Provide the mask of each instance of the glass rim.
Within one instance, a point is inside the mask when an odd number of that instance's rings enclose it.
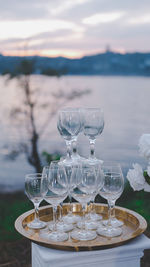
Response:
[[[39,178],[46,177],[46,174],[40,173],[30,173],[28,174],[27,175],[26,173],[25,178],[33,178],[34,179]]]
[[[50,162],[49,168],[50,170],[57,167],[57,166],[61,166],[60,165],[59,163],[62,161],[58,160],[54,160]]]
[[[61,161],[59,160],[52,160],[50,163],[51,166],[51,163],[57,163]]]
[[[103,112],[103,109],[99,107],[96,108],[92,107],[85,108],[87,107],[83,108],[82,108],[84,112],[84,110],[95,111],[99,111]]]
[[[51,165],[47,165],[43,166],[43,167],[42,171],[44,168],[49,168],[50,166]]]
[[[102,165],[100,166],[104,167],[102,166],[111,167],[117,167],[117,166],[121,167],[121,164],[119,162],[115,161],[113,161],[109,160],[111,161],[106,160],[108,161],[103,161]]]
[[[117,172],[113,171],[109,172],[109,170],[105,172],[104,170],[104,175],[106,175],[106,176],[110,174],[110,176],[116,176],[114,177],[119,176],[121,175],[122,177],[122,173]]]
[[[77,107],[75,108],[67,107],[69,108],[65,108],[58,110],[58,113],[64,112],[68,113],[66,112],[80,112],[81,108]]]

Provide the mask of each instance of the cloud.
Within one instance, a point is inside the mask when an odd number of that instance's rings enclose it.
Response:
[[[66,11],[68,11],[76,6],[78,6],[83,5],[92,0],[75,0],[77,1],[71,0],[41,0],[20,0],[8,0],[4,1],[0,0],[0,11],[1,9],[0,16],[0,20],[23,20],[38,19],[43,18],[41,19],[46,19],[54,17],[59,19],[59,15]]]
[[[32,0],[6,0],[4,1],[0,0],[0,20],[19,20],[47,19],[51,19],[53,18],[71,20],[78,22],[82,20],[83,18],[91,16],[97,13],[122,12],[126,12],[132,14],[132,18],[136,14],[141,14],[150,10],[150,0],[128,0],[124,1],[116,0],[73,0]]]
[[[10,37],[10,38],[19,37],[23,38],[27,38],[33,35],[41,33],[47,31],[51,32],[63,29],[74,29],[80,31],[82,31],[82,27],[79,27],[74,23],[70,21],[58,20],[53,20],[38,20],[18,21],[8,21],[0,22],[0,38],[3,39]]]
[[[143,1],[137,0],[128,0],[124,1],[118,0],[91,0],[79,5],[74,5],[72,8],[70,5],[70,8],[65,10],[61,13],[59,14],[59,18],[68,19],[74,21],[74,20],[79,22],[80,21],[84,18],[92,16],[98,13],[107,13],[124,12],[128,14],[133,18],[135,14],[139,14],[147,12],[150,8],[150,1],[148,0],[141,0]]]
[[[85,24],[94,25],[102,23],[109,23],[115,21],[119,19],[123,16],[124,13],[122,12],[111,12],[107,13],[97,13],[89,17],[83,19],[83,23]]]
[[[68,11],[68,10],[72,9],[77,6],[80,7],[80,5],[84,5],[86,3],[92,1],[90,0],[79,0],[73,1],[67,0],[69,1],[62,1],[60,5],[52,9],[51,9],[50,13],[54,15],[58,15],[64,12],[64,11]]]
[[[96,53],[102,50],[109,44],[113,49],[136,50],[149,50],[150,36],[149,32],[150,14],[150,0],[128,0],[124,1],[116,0],[46,0],[10,0],[6,0],[4,1],[0,1],[0,48],[3,53],[11,52],[19,50],[24,50],[25,43],[28,43],[28,49],[33,52],[42,53],[51,53],[68,54],[70,50],[71,55],[76,54]]]
[[[0,20],[6,21],[11,20],[20,20],[37,19],[47,17],[49,13],[47,9],[46,10],[46,5],[44,4],[45,0],[41,1],[43,2],[43,5],[39,3],[42,2],[37,0],[38,1],[32,0],[33,1],[27,0],[21,0],[23,1],[15,0],[8,0],[4,1],[0,1],[0,11],[1,9],[0,16]],[[47,5],[48,3],[50,1],[47,1]]]
[[[129,24],[133,25],[137,25],[138,23],[138,25],[143,24],[150,24],[150,14],[145,14],[144,16],[140,16],[132,18],[131,17],[128,21]]]

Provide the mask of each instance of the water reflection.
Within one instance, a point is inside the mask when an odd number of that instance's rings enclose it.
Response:
[[[69,104],[73,107],[79,106],[86,107],[100,107],[104,110],[105,122],[105,127],[101,136],[97,138],[96,145],[96,154],[98,158],[105,160],[114,160],[120,162],[123,168],[125,176],[128,169],[135,161],[146,165],[146,161],[139,155],[137,144],[140,136],[144,133],[150,133],[150,126],[149,121],[150,107],[149,103],[150,95],[150,79],[145,77],[118,77],[78,76],[65,76],[58,79],[41,76],[33,76],[32,81],[33,85],[42,86],[43,90],[42,98],[48,98],[51,88],[56,90],[61,88],[67,91],[75,88],[82,89],[89,88],[92,90],[90,95],[83,96],[82,99],[77,99]],[[0,88],[2,97],[0,101],[1,109],[0,121],[1,127],[0,146],[1,150],[5,144],[16,142],[20,138],[19,134],[12,128],[8,119],[8,108],[17,100],[16,95],[16,84],[15,80],[8,84],[4,84],[4,78],[0,76]],[[2,152],[0,158],[2,169],[1,167],[0,183],[1,185],[5,184],[8,189],[16,188],[16,185],[19,188],[24,186],[24,176],[26,172],[33,170],[31,166],[28,165],[24,156],[23,155],[15,161],[11,162],[5,160],[4,162]],[[66,152],[66,148],[64,142],[59,135],[56,126],[56,117],[54,117],[47,129],[45,134],[42,139],[40,145],[40,150],[46,150],[51,153],[55,151],[61,151],[64,155]],[[78,147],[80,153],[84,156],[89,156],[89,143],[85,136],[81,135],[79,138]],[[2,115],[5,109],[5,117]],[[42,119],[42,116],[40,116],[40,123]]]

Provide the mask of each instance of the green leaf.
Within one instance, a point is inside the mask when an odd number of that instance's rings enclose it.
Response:
[[[147,173],[147,171],[143,171],[145,172],[143,174],[146,181],[150,186],[150,177]]]

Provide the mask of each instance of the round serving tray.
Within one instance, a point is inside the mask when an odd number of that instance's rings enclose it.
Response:
[[[57,249],[66,250],[80,251],[85,250],[92,250],[108,248],[117,246],[122,245],[126,242],[140,235],[146,230],[147,226],[147,222],[142,216],[135,212],[131,210],[125,208],[119,207],[115,207],[116,217],[124,222],[124,224],[122,227],[123,232],[121,236],[112,238],[103,237],[98,235],[97,238],[91,241],[80,241],[74,240],[69,236],[69,240],[62,242],[54,242],[42,237],[43,232],[45,237],[46,230],[48,234],[48,229],[37,230],[29,229],[26,224],[33,220],[34,216],[34,210],[31,210],[25,213],[18,217],[15,223],[15,227],[18,232],[25,237],[38,244],[44,246]],[[45,206],[40,208],[39,215],[40,215],[40,219],[47,222],[52,220],[52,206]],[[107,218],[107,213],[108,209],[106,204],[96,204],[95,207],[97,213],[102,215],[104,219]],[[73,213],[78,214],[82,216],[81,205],[77,203],[73,203]],[[63,207],[63,215],[67,214],[69,210],[69,205],[66,203]]]

